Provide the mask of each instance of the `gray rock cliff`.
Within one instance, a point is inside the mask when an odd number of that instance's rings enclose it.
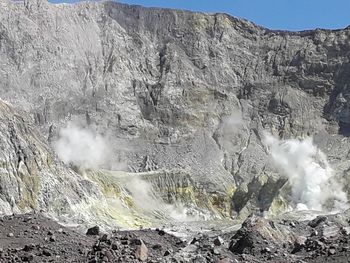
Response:
[[[207,14],[176,10],[146,8],[111,2],[67,4],[50,4],[43,0],[21,1],[2,1],[0,11],[0,96],[22,110],[27,111],[48,141],[54,140],[59,129],[68,121],[77,119],[103,134],[114,134],[113,158],[127,162],[129,171],[138,172],[161,170],[186,171],[196,183],[205,188],[207,193],[232,197],[232,215],[239,213],[245,215],[252,211],[268,211],[286,180],[280,177],[272,166],[262,140],[264,130],[284,139],[311,136],[319,148],[326,153],[333,168],[345,179],[349,179],[350,121],[350,28],[339,30],[321,30],[297,32],[272,31],[225,14]],[[120,149],[118,141],[122,141],[128,146]],[[286,204],[281,201],[278,209]]]
[[[102,195],[94,184],[68,169],[54,155],[24,112],[15,109],[14,108],[0,100],[0,118],[1,122],[0,127],[0,182],[1,186],[0,203],[0,213],[4,214],[21,213],[30,211],[34,211],[38,212],[42,210],[57,216],[77,213],[72,208],[77,205],[82,204],[89,204],[92,199],[101,199]]]

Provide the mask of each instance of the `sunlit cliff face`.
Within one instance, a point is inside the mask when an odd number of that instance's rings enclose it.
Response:
[[[138,174],[119,173],[101,169],[111,160],[107,157],[111,154],[106,138],[89,129],[80,127],[72,123],[68,123],[66,127],[62,128],[57,139],[54,143],[54,148],[61,159],[67,164],[71,164],[78,167],[83,171],[87,169],[92,171],[83,172],[92,180],[96,182],[106,197],[108,203],[118,215],[119,219],[128,225],[133,225],[151,223],[154,218],[181,222],[189,221],[204,220],[211,217],[209,211],[204,212],[198,207],[195,198],[199,193],[189,194],[190,187],[185,192],[179,191],[178,195],[190,196],[179,200],[174,203],[166,203],[160,196],[159,190],[164,193],[170,189],[155,190],[153,185]],[[325,155],[313,143],[311,138],[301,140],[297,139],[280,140],[266,133],[263,142],[266,147],[275,167],[280,175],[288,179],[291,190],[290,194],[292,202],[288,204],[296,210],[307,210],[330,211],[346,209],[347,199],[343,186],[330,166]],[[228,119],[224,133],[235,132],[236,127],[242,123],[241,118],[235,116]],[[161,175],[155,173],[149,176],[157,176],[163,180]],[[189,203],[182,203],[184,200]],[[119,218],[124,215],[124,219]]]

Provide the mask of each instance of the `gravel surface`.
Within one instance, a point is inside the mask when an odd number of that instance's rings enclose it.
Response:
[[[41,214],[32,214],[5,216],[0,219],[0,262],[87,262],[91,263],[106,262],[210,262],[218,263],[233,262],[277,262],[349,262],[350,250],[350,227],[347,220],[348,212],[334,216],[319,216],[311,221],[273,221],[252,215],[244,222],[239,230],[219,234],[219,231],[208,233],[199,233],[195,236],[185,241],[172,235],[161,229],[145,229],[134,231],[112,231],[108,233],[103,233],[98,226],[94,226],[81,233],[65,227]]]

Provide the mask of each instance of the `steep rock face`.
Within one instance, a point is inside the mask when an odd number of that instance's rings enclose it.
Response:
[[[138,216],[133,216],[134,211],[126,205],[124,206],[131,211],[126,212],[118,199],[119,195],[125,196],[126,201],[132,202],[133,197],[137,198],[138,194],[131,192],[126,193],[122,184],[113,189],[113,184],[100,174],[95,177],[87,177],[85,173],[78,174],[59,161],[33,123],[26,113],[0,100],[0,214],[7,214],[33,212],[42,212],[49,216],[68,224],[78,223],[84,226],[90,224],[100,224],[105,227],[145,225],[144,218],[148,215],[143,211],[138,211]],[[114,195],[110,196],[112,191]]]
[[[16,110],[2,101],[0,101],[0,118],[1,122],[0,127],[0,181],[1,188],[0,201],[0,212],[4,214],[21,213],[31,211],[38,211],[42,210],[56,216],[66,216],[73,212],[72,207],[79,204],[88,204],[90,199],[100,199],[101,195],[97,187],[87,180],[63,166],[55,157],[49,148],[37,132],[24,112]]]
[[[36,123],[49,140],[55,139],[57,129],[70,119],[79,119],[102,133],[108,132],[128,143],[127,149],[115,148],[116,158],[125,158],[131,170],[138,172],[148,169],[190,169],[191,177],[210,193],[231,191],[233,185],[238,188],[233,201],[233,209],[237,212],[254,208],[267,211],[274,200],[265,194],[277,195],[281,183],[268,161],[267,153],[261,142],[264,130],[285,138],[314,135],[314,140],[329,157],[332,165],[347,178],[350,163],[347,159],[349,148],[349,76],[350,28],[335,31],[319,30],[293,33],[268,30],[224,14],[209,15],[184,11],[145,8],[109,2],[99,3],[81,3],[73,5],[54,5],[41,0],[27,0],[22,2],[2,1],[0,12],[0,84],[1,96],[31,113]],[[265,186],[271,180],[273,187]],[[154,166],[145,165],[145,160]]]
[[[119,171],[97,170],[99,171],[90,170],[82,172],[85,176],[97,184],[106,198],[110,208],[109,214],[116,217],[115,223],[123,226],[134,227],[157,226],[162,225],[177,224],[187,222],[225,219],[231,217],[231,193],[219,192],[208,194],[203,186],[193,180],[190,174],[187,174],[182,171],[156,171],[141,173],[128,173]],[[104,213],[96,213],[98,217]]]

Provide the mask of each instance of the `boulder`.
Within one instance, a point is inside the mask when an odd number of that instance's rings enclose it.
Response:
[[[322,237],[324,237],[326,239],[334,238],[338,236],[339,235],[339,231],[340,231],[339,227],[335,226],[324,226],[322,229]]]
[[[341,231],[342,234],[347,236],[350,235],[350,227],[343,227],[342,226]]]
[[[224,244],[224,242],[223,238],[222,238],[219,236],[215,238],[213,242],[215,246],[220,246]]]
[[[317,216],[317,217],[309,222],[308,225],[313,228],[317,227],[320,223],[325,222],[327,219],[327,217],[323,216]]]
[[[141,244],[137,246],[135,253],[136,260],[137,259],[141,261],[146,261],[148,257],[148,249],[142,240],[141,239]]]
[[[87,230],[86,235],[99,235],[100,231],[100,230],[99,226],[95,226],[91,228],[90,228]]]

